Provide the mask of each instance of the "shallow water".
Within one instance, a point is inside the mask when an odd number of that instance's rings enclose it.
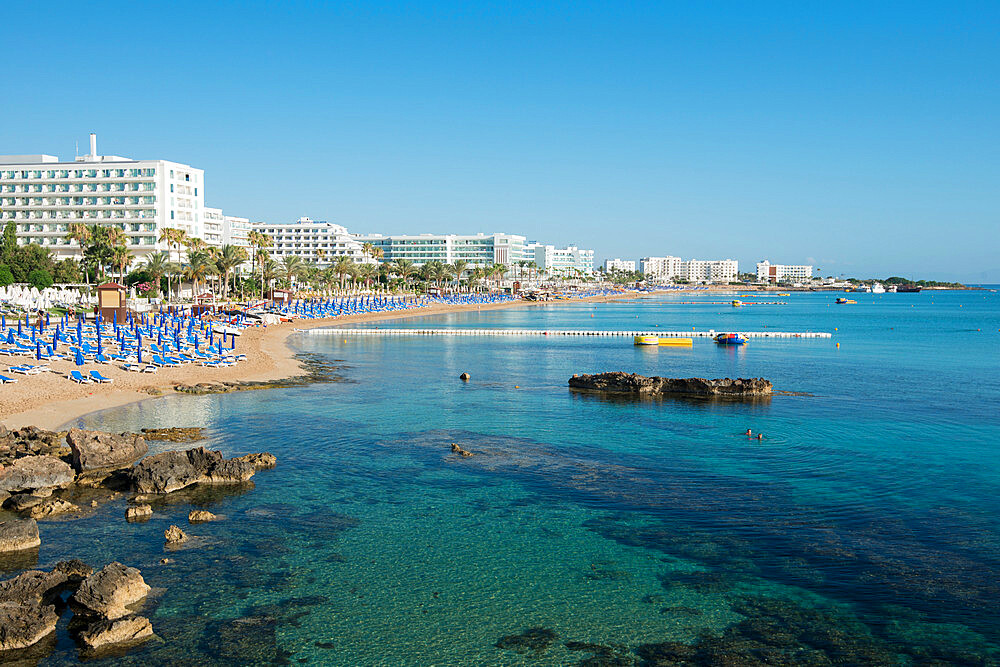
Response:
[[[698,645],[691,662],[710,664],[725,655],[798,664],[920,663],[933,660],[989,665],[1000,658],[1000,453],[1000,298],[991,292],[855,295],[858,306],[832,306],[834,294],[792,294],[786,306],[687,305],[688,295],[609,304],[573,303],[399,321],[397,327],[630,328],[836,331],[833,339],[754,340],[743,349],[724,349],[699,339],[690,349],[642,348],[618,338],[349,337],[319,334],[296,337],[297,348],[337,364],[346,382],[213,396],[170,397],[87,416],[75,424],[113,430],[158,426],[206,426],[210,445],[231,454],[271,450],[280,465],[255,477],[255,488],[211,492],[159,507],[148,524],[125,524],[123,499],[75,521],[43,523],[39,567],[73,555],[98,565],[116,559],[141,568],[149,584],[164,589],[147,610],[161,639],[118,660],[138,664],[275,662],[329,664],[670,664],[682,645]],[[607,370],[686,377],[767,376],[778,389],[812,394],[747,404],[679,400],[611,401],[567,390],[569,375]],[[173,522],[182,526],[192,505],[208,507],[226,520],[189,528],[205,540],[163,565],[162,531]],[[62,638],[48,664],[76,661],[73,643]],[[451,441],[476,453],[469,459],[450,455]],[[741,435],[748,427],[766,436],[759,442]]]

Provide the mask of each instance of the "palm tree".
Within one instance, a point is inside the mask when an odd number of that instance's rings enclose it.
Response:
[[[279,269],[278,263],[265,252],[267,251],[261,250],[259,260],[261,265],[262,287],[262,293],[264,288],[263,285],[268,285],[277,278]]]
[[[223,245],[219,250],[215,260],[216,265],[223,278],[223,286],[222,290],[224,299],[228,295],[229,279],[229,272],[244,264],[247,259],[247,252],[243,247],[232,245]]]
[[[315,253],[317,260],[317,264],[322,264],[327,254],[326,250],[322,249],[316,249]]]
[[[436,261],[432,261],[423,264],[418,271],[420,278],[426,282],[429,282],[433,279],[437,262]]]
[[[162,252],[156,251],[148,254],[142,267],[151,277],[155,288],[154,293],[158,292],[160,284],[160,279],[169,272],[172,268],[169,261],[169,254]]]
[[[290,289],[292,284],[292,278],[300,275],[306,269],[303,261],[300,256],[291,255],[283,257],[280,266],[285,275],[285,279]]]
[[[192,281],[194,296],[197,298],[199,281],[207,277],[216,271],[216,267],[209,253],[202,250],[195,250],[188,253],[188,261],[184,267],[184,277]]]
[[[509,268],[503,264],[495,264],[489,268],[489,274],[494,276],[497,282],[497,288],[499,289],[501,280]]]
[[[186,234],[182,229],[176,228],[165,228],[161,230],[158,242],[163,243],[167,243],[168,250],[172,244],[175,248],[178,256],[178,264],[180,261],[180,245],[185,242]],[[168,274],[168,302],[171,296],[170,274]]]
[[[440,262],[436,262],[433,269],[433,276],[438,286],[440,287],[442,282],[451,278],[453,274],[453,270],[451,266],[445,263]]]
[[[337,257],[332,266],[334,272],[339,276],[340,286],[342,291],[344,287],[344,277],[352,272],[354,265],[353,261],[350,257],[343,255]]]
[[[248,237],[249,244],[257,251],[253,254],[254,264],[252,268],[252,273],[256,273],[256,268],[257,260],[267,256],[266,249],[272,246],[272,239],[267,235],[261,232],[255,230],[249,232]],[[264,299],[264,262],[261,260],[261,298]]]
[[[372,279],[378,270],[374,264],[365,264],[357,265],[355,270],[356,272],[356,276],[364,282],[366,288],[369,286]]]
[[[450,266],[456,278],[456,282],[460,288],[462,278],[468,266],[468,262],[465,260],[457,260]]]
[[[412,260],[403,259],[395,260],[395,262],[391,270],[402,278],[405,286],[407,284],[409,276],[414,272],[414,266]]]
[[[470,280],[474,286],[478,288],[479,281],[483,279],[486,275],[486,270],[482,267],[477,266],[470,272]]]

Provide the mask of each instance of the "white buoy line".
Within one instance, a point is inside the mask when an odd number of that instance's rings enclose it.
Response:
[[[595,330],[485,329],[369,328],[316,328],[296,331],[309,334],[374,336],[430,335],[435,336],[572,336],[623,337],[648,336],[689,338],[693,337],[712,338],[723,332],[714,330],[701,331],[621,330]],[[828,332],[797,332],[763,331],[750,332],[740,331],[741,335],[750,338],[831,338],[832,334]]]

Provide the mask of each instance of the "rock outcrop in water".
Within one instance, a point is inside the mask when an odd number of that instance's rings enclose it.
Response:
[[[71,449],[74,469],[78,472],[84,472],[119,469],[129,467],[148,452],[148,446],[142,436],[129,433],[116,434],[78,429],[74,428],[67,433],[66,440]]]
[[[40,546],[40,538],[37,523],[33,518],[26,520],[13,520],[0,523],[0,553],[34,548]]]
[[[257,469],[254,464],[246,460],[224,459],[221,452],[206,450],[203,446],[185,451],[170,451],[148,457],[129,470],[129,480],[134,491],[144,494],[153,493],[169,493],[197,483],[229,484],[245,482],[253,476]]]
[[[75,480],[75,474],[70,465],[56,457],[47,455],[30,455],[16,459],[11,464],[0,469],[0,490],[10,493],[35,489],[67,486]]]
[[[771,382],[762,378],[727,378],[715,379],[693,378],[667,378],[656,376],[649,377],[621,372],[607,372],[593,375],[575,375],[568,380],[570,388],[597,392],[649,396],[671,394],[692,396],[734,398],[758,398],[772,395],[773,387]]]

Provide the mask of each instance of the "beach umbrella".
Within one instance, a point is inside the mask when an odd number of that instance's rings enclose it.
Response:
[[[162,346],[162,328],[159,328],[157,334],[157,341],[158,346]]]
[[[10,329],[9,331],[8,329],[7,342],[9,344],[14,344],[15,342],[14,334],[12,329]]]
[[[18,318],[18,337],[22,337],[22,325],[21,320],[22,319]]]
[[[0,328],[6,329],[6,321],[5,314],[0,314]]]
[[[57,348],[59,331],[58,327],[57,327],[53,334],[53,338],[52,349],[54,350]]]
[[[78,344],[82,343],[82,320],[78,319],[77,322],[77,342]]]
[[[49,326],[50,322],[50,317],[48,312],[46,312],[45,317],[45,325],[46,327]]]
[[[37,342],[36,343],[36,360],[41,360],[41,342],[39,341]]]
[[[75,364],[78,366],[83,366],[85,362],[82,351],[78,346],[75,358]]]

